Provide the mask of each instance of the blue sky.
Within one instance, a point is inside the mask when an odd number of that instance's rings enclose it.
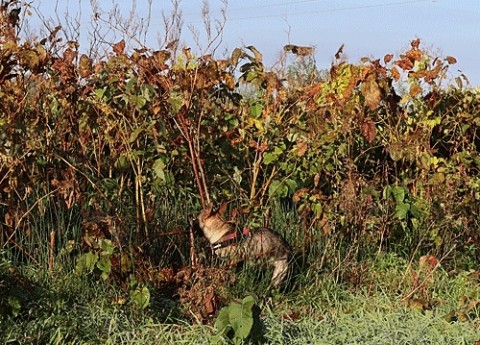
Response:
[[[254,45],[262,52],[267,66],[274,63],[285,44],[312,45],[316,47],[316,60],[319,68],[328,68],[336,51],[341,44],[345,44],[345,52],[350,62],[356,62],[363,56],[381,58],[388,53],[398,54],[408,49],[410,40],[421,37],[423,47],[442,56],[453,55],[459,62],[450,69],[452,77],[458,75],[460,70],[467,76],[473,86],[480,86],[480,0],[262,0],[230,0],[227,7],[227,18],[221,45],[217,51],[219,55],[236,47]],[[72,17],[81,9],[78,19],[82,25],[82,41],[86,39],[92,16],[92,8],[89,0],[35,0],[32,6],[40,11],[46,17],[56,19],[55,8],[60,20],[65,20],[67,8]],[[203,45],[205,35],[202,25],[201,0],[184,0],[180,2],[184,24],[182,43],[196,48],[188,25],[197,27]],[[150,26],[146,44],[153,49],[159,49],[157,35],[163,33],[162,11],[168,15],[172,6],[169,0],[152,0]],[[134,3],[138,18],[147,18],[148,0],[127,1],[119,0],[96,0],[102,10],[101,15],[106,19],[113,2],[117,3],[122,14],[127,17]],[[211,18],[220,19],[221,0],[210,0]],[[38,24],[32,19],[32,29]]]

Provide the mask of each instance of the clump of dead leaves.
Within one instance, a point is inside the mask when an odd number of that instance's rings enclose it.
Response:
[[[207,267],[200,265],[193,269],[189,267],[180,270],[176,275],[176,279],[179,286],[177,291],[181,305],[186,316],[200,323],[208,323],[218,312],[221,307],[226,301],[226,287],[234,282],[234,277],[233,273],[225,268],[211,267]]]

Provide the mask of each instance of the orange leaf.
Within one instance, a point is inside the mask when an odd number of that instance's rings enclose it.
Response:
[[[206,290],[203,295],[203,302],[205,310],[205,315],[210,315],[214,313],[216,309],[217,303],[218,305],[217,301],[216,296],[212,287],[210,285]]]
[[[412,84],[410,88],[409,93],[411,97],[415,97],[420,94],[421,94],[422,90],[422,89],[419,84],[415,83],[413,84]]]
[[[124,53],[125,46],[126,44],[124,39],[122,39],[122,40],[114,45],[113,46],[113,50],[117,56],[120,55]]]
[[[393,54],[388,54],[384,56],[384,63],[387,64],[392,60],[393,56]]]
[[[423,52],[419,50],[415,50],[413,49],[406,52],[406,57],[408,57],[412,62],[415,61],[419,61],[422,59],[423,53]]]
[[[398,81],[400,78],[400,74],[398,70],[396,69],[398,68],[393,67],[389,69],[391,70],[390,71],[392,78],[396,81]]]
[[[445,59],[449,64],[453,64],[457,63],[457,62],[456,58],[455,58],[451,56],[447,56]]]
[[[230,73],[225,73],[223,77],[224,77],[224,82],[228,89],[233,91],[235,88],[235,80],[232,74]]]
[[[413,68],[413,64],[411,60],[405,57],[401,59],[403,60],[399,60],[394,63],[397,65],[405,71],[407,70],[411,70]]]
[[[233,146],[238,144],[242,142],[244,140],[240,137],[239,137],[232,139],[230,143]]]

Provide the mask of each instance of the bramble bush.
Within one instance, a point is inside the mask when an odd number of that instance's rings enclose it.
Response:
[[[1,245],[14,251],[23,260],[38,263],[41,255],[47,255],[50,266],[74,235],[63,224],[78,226],[81,239],[73,253],[96,246],[92,243],[108,237],[119,251],[131,252],[128,269],[156,240],[165,256],[180,247],[182,265],[189,264],[184,238],[158,239],[187,224],[189,213],[180,221],[167,212],[172,200],[180,200],[194,212],[207,200],[232,201],[231,214],[241,214],[249,226],[268,224],[275,202],[298,213],[300,225],[291,230],[300,234],[285,236],[298,239],[294,250],[306,253],[312,263],[320,259],[325,238],[346,250],[344,254],[355,260],[367,252],[394,251],[405,256],[428,253],[470,267],[479,251],[480,149],[480,91],[463,86],[463,75],[450,81],[449,67],[457,61],[452,56],[436,57],[421,48],[419,39],[413,40],[409,49],[398,56],[388,54],[379,60],[365,58],[355,64],[344,60],[340,49],[330,70],[317,78],[291,78],[295,63],[286,71],[271,71],[264,65],[261,53],[254,47],[236,48],[227,59],[193,55],[190,50],[127,49],[124,39],[113,45],[106,56],[98,59],[81,53],[78,41],[62,42],[60,26],[43,39],[32,40],[19,37],[9,8],[2,5],[0,36],[0,179]],[[112,270],[122,271],[120,258],[111,257]],[[38,219],[45,219],[46,226],[38,228]]]

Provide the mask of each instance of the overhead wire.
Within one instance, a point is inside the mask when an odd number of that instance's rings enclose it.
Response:
[[[240,21],[254,19],[260,19],[269,18],[298,16],[322,13],[332,13],[345,11],[366,9],[373,8],[380,8],[419,3],[426,2],[432,2],[432,0],[405,0],[401,1],[397,1],[388,3],[384,3],[365,5],[357,5],[325,9],[320,9],[298,12],[290,12],[287,14],[265,14],[237,17],[227,17],[227,21]],[[302,3],[315,2],[321,2],[318,0],[299,0],[297,1],[290,1],[282,3],[247,7],[230,10],[227,12],[236,11],[242,11],[248,9],[253,9],[275,7]],[[190,22],[189,20],[188,24],[200,23],[196,21]]]

